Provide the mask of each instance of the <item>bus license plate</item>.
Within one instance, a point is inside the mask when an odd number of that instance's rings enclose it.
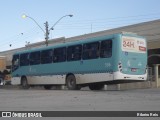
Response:
[[[135,68],[131,68],[132,73],[133,72],[136,72],[137,69]]]

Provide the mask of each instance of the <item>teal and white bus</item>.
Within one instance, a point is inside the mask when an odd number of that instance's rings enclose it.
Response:
[[[116,34],[108,35],[104,36],[100,36],[72,42],[63,43],[56,45],[40,48],[23,51],[18,52],[13,55],[12,64],[12,85],[20,85],[26,89],[32,86],[39,85],[44,86],[45,89],[51,89],[52,86],[57,85],[65,85],[71,90],[79,89],[88,85],[91,90],[97,90],[102,89],[105,84],[114,84],[131,82],[140,81],[145,81],[147,78],[147,47],[145,38],[131,33],[120,33]]]

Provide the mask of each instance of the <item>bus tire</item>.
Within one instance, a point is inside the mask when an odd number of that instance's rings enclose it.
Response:
[[[52,88],[52,85],[44,85],[44,89],[49,90]]]
[[[29,89],[30,87],[28,84],[27,78],[26,77],[22,77],[21,80],[21,85],[22,89]]]
[[[102,90],[104,86],[103,84],[90,84],[89,87],[90,90]]]
[[[79,88],[76,84],[76,79],[74,75],[68,75],[66,81],[67,88],[70,90],[78,90],[79,89],[80,91],[80,86]]]

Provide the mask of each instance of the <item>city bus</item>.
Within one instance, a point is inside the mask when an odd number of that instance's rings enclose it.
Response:
[[[44,86],[45,89],[50,89],[54,86],[59,85],[66,85],[69,90],[78,90],[83,87],[89,86],[90,90],[98,90],[103,89],[104,85],[113,84],[126,83],[130,82],[145,81],[147,78],[147,50],[146,39],[143,37],[133,33],[127,33],[124,32],[110,35],[99,36],[82,40],[74,41],[40,48],[36,48],[28,50],[18,52],[13,54],[12,63],[12,85],[21,85],[23,89],[27,89],[31,86],[35,86],[37,85]]]

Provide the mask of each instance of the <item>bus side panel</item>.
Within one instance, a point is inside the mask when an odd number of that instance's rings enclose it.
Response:
[[[65,83],[65,76],[67,75],[49,75],[45,76],[27,76],[28,84],[35,85],[42,85],[53,84],[64,85]]]
[[[118,47],[117,42],[118,41],[116,37],[115,39],[112,39],[112,56],[108,58],[100,58],[88,60],[83,60],[68,62],[57,63],[47,64],[36,65],[28,66],[23,66],[18,68],[14,73],[15,77],[16,76],[18,72],[18,76],[24,76],[22,75],[29,76],[31,77],[27,77],[29,85],[30,84],[37,84],[35,83],[42,84],[48,83],[51,84],[65,84],[65,77],[61,78],[61,76],[67,75],[68,73],[72,73],[76,76],[78,84],[83,83],[100,82],[105,81],[109,81],[113,80],[113,72],[117,70],[117,68],[116,66],[118,65],[117,58],[118,53],[116,52],[118,51],[117,48]],[[110,40],[112,38],[106,38]]]
[[[77,74],[75,75],[77,80],[77,84],[93,83],[100,82],[104,82],[113,80],[113,73],[112,72],[110,73],[101,73],[87,74]]]

